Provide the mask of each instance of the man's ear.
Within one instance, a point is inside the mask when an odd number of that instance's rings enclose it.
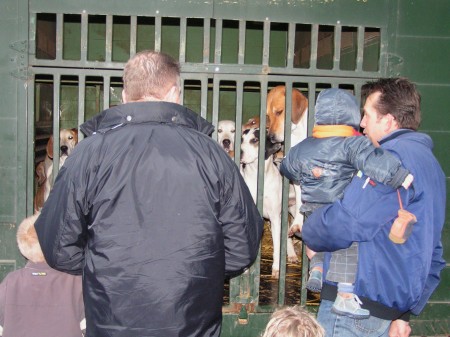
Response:
[[[127,96],[124,88],[122,91],[122,103],[127,103],[128,101]]]
[[[178,86],[177,85],[173,85],[163,99],[163,101],[180,104],[180,90]]]
[[[389,112],[388,114],[384,116],[385,120],[385,125],[386,129],[385,131],[390,133],[391,132],[397,129],[398,129],[398,124],[394,117]]]

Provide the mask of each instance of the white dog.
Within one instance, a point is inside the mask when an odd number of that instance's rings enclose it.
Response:
[[[273,160],[272,155],[281,149],[281,143],[271,143],[267,138],[265,153],[264,180],[263,218],[270,220],[273,244],[273,254],[272,277],[279,278],[280,263],[281,233],[282,190],[282,177]],[[242,136],[241,151],[241,166],[240,164],[241,173],[252,195],[254,202],[256,203],[257,186],[260,128],[251,128],[244,131]],[[287,238],[287,253],[289,262],[297,262],[298,258],[295,252],[291,238]],[[265,130],[262,137],[267,137]]]
[[[217,141],[221,146],[230,156],[230,157],[234,158],[235,131],[235,122],[231,120],[222,120],[218,122],[218,128],[217,133],[218,137]]]

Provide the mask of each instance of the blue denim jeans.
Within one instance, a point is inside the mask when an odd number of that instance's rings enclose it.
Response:
[[[388,334],[391,321],[378,318],[371,316],[367,319],[355,319],[345,316],[337,315],[331,311],[331,309],[333,302],[326,300],[322,300],[319,309],[317,318],[319,322],[324,328],[326,332],[326,337],[388,337]]]

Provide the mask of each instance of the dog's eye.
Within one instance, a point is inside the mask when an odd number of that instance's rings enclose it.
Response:
[[[250,140],[250,143],[255,144],[259,142],[259,139],[258,138],[254,138]]]
[[[278,110],[274,112],[276,113],[275,114],[278,116],[280,116],[283,112],[283,110]]]
[[[221,133],[222,131],[222,129],[218,129],[218,133]]]
[[[235,133],[235,132],[234,128],[232,131],[231,129],[231,133]]]
[[[73,139],[73,136],[68,136],[68,139],[71,140]]]

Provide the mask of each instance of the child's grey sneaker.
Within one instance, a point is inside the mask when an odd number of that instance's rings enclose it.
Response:
[[[362,303],[356,294],[352,294],[353,296],[349,298],[345,298],[341,296],[337,295],[336,299],[333,305],[331,311],[339,315],[344,315],[356,319],[366,319],[370,317],[370,311],[360,307]]]
[[[310,273],[310,275],[306,285],[306,288],[311,291],[314,292],[318,293],[321,292],[322,286],[322,272],[319,270],[312,270]]]

